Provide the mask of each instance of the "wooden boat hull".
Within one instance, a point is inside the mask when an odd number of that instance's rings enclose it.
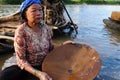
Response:
[[[9,53],[13,53],[14,52],[13,41],[13,37],[1,36],[0,37],[0,56],[2,54]]]
[[[118,30],[120,31],[120,23],[116,21],[109,19],[103,19],[103,22],[107,25],[105,26],[111,29]]]
[[[103,22],[107,25],[105,26],[111,29],[120,31],[120,12],[116,11],[112,11],[111,15],[112,16],[107,18],[109,19],[103,19]]]
[[[0,19],[0,34],[3,35],[14,36],[15,28],[16,30],[17,26],[21,24],[20,19],[20,14],[21,13],[17,12],[13,14],[8,16],[2,17]]]

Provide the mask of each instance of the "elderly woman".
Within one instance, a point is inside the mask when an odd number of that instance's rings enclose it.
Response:
[[[0,74],[0,80],[27,80],[22,78],[24,78],[29,76],[30,78],[31,76],[35,78],[34,80],[52,80],[52,79],[47,73],[43,72],[42,71],[41,66],[44,59],[48,52],[54,48],[58,46],[58,45],[53,44],[51,38],[51,32],[49,28],[43,21],[43,13],[42,8],[40,4],[41,3],[40,0],[25,0],[22,4],[20,8],[21,16],[21,17],[24,22],[19,26],[18,27],[15,32],[14,45],[16,55],[17,63],[16,65],[11,65],[11,66],[4,69]],[[66,44],[73,43],[72,41],[67,41],[62,44]]]

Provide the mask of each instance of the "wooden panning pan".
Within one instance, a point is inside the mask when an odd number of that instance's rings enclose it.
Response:
[[[96,77],[100,70],[101,66],[100,57],[98,53],[92,48],[84,44],[66,44],[68,45],[64,45],[57,48],[52,51],[48,54],[43,62],[42,66],[42,70],[47,73],[54,79],[52,80],[92,80]]]

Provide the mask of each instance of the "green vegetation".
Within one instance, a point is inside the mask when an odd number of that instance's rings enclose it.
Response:
[[[87,4],[120,4],[120,0],[62,0],[67,4],[71,4],[75,3],[80,4],[86,3]],[[0,4],[19,4],[23,1],[25,0],[0,0]]]
[[[91,4],[120,4],[120,0],[62,0],[66,3],[69,4],[73,3],[77,3],[84,4],[82,3]]]
[[[0,4],[19,4],[24,0],[0,0]]]
[[[81,0],[63,0],[64,2],[69,4],[74,3],[81,3]]]

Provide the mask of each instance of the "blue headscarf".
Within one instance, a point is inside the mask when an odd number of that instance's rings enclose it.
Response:
[[[24,3],[23,1],[20,8],[20,12],[22,12],[29,6],[35,3],[40,4],[41,4],[40,0],[24,0]]]

